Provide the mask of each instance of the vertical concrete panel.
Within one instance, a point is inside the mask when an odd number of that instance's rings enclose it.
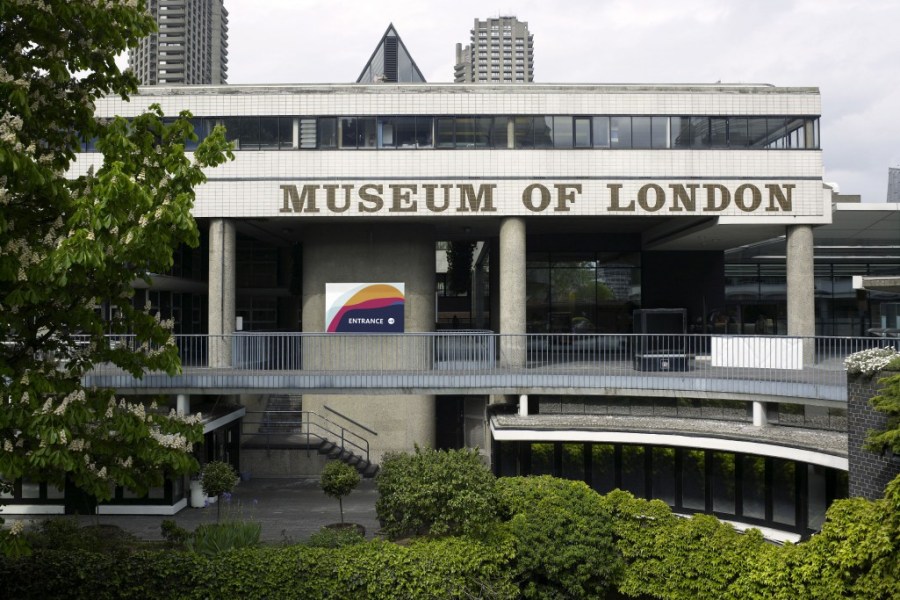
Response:
[[[421,225],[316,225],[303,236],[303,332],[325,332],[325,283],[401,282],[405,284],[405,324],[407,333],[433,331],[435,319],[435,244],[432,229]],[[433,448],[435,441],[435,400],[433,396],[411,395],[322,395],[308,394],[303,397],[304,409],[314,411],[366,437],[370,444],[372,457],[377,463],[387,451],[411,451],[416,445]],[[351,348],[336,336],[318,340],[304,350],[304,368],[317,367],[328,370],[339,360],[342,367],[369,369],[410,367],[419,368],[431,360],[427,338],[412,339],[389,336],[374,336],[372,340],[358,340]],[[369,434],[326,409],[326,406],[376,431],[378,436]]]

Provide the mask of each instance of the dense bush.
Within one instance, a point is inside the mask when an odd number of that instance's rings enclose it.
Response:
[[[212,556],[229,550],[253,547],[259,544],[261,532],[261,524],[255,521],[233,520],[229,520],[222,522],[200,524],[186,540],[186,547],[193,552],[207,556]]]
[[[494,476],[483,463],[477,451],[473,449],[451,450],[417,450],[412,454],[400,453],[386,454],[376,479],[379,497],[376,503],[376,511],[384,533],[393,539],[406,536],[425,535],[484,535],[496,521],[497,502]]]
[[[0,558],[0,575],[4,597],[26,599],[66,598],[70,600],[145,599],[267,598],[292,599],[400,598],[421,599],[486,598],[505,599],[517,597],[517,590],[510,580],[511,545],[505,540],[488,544],[466,539],[448,538],[437,540],[421,540],[406,547],[383,541],[366,542],[332,550],[295,546],[283,548],[258,548],[227,552],[210,558],[190,553],[168,551],[119,556],[82,551],[38,550],[30,557],[16,560]]]
[[[306,546],[317,548],[339,548],[364,542],[365,538],[362,532],[355,528],[334,528],[326,527],[311,535],[306,542]]]
[[[524,598],[605,598],[608,590],[614,588],[621,574],[622,560],[615,546],[609,508],[599,495],[582,482],[570,481],[544,476],[521,478],[501,478],[497,483],[502,515],[509,519],[508,528],[515,541],[516,555],[514,563],[515,574]]]

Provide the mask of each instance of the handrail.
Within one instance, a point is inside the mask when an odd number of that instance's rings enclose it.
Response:
[[[264,410],[262,411],[247,411],[246,415],[264,415],[261,420],[256,421],[245,418],[243,424],[272,425],[283,425],[291,427],[299,427],[301,432],[257,432],[252,435],[265,435],[267,452],[269,448],[271,436],[287,436],[297,434],[306,436],[308,445],[311,428],[336,436],[340,436],[340,450],[345,450],[348,445],[353,447],[364,453],[368,462],[370,458],[370,445],[367,439],[357,433],[338,424],[312,411],[272,410]],[[302,418],[298,421],[293,420],[273,422],[267,418],[272,414],[282,414],[297,415]],[[327,425],[331,425],[340,431],[332,431]],[[325,425],[308,417],[314,417],[320,421],[324,421]],[[358,439],[359,443],[352,439],[348,439],[348,435]],[[321,439],[326,439],[324,435]]]
[[[323,405],[325,409],[335,414],[353,424],[376,436],[379,434],[372,429],[337,411],[333,409],[326,405]]]

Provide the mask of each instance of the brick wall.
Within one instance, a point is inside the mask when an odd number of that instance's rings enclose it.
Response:
[[[879,389],[878,380],[883,377],[893,375],[893,372],[883,372],[873,378],[857,377],[848,379],[848,439],[849,461],[849,496],[854,497],[864,497],[870,499],[876,499],[883,496],[885,486],[900,472],[900,460],[887,458],[864,450],[863,445],[867,432],[871,429],[885,429],[888,416],[874,410],[869,404],[869,399],[878,394]]]

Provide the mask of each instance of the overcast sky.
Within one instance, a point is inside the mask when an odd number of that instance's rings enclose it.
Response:
[[[534,38],[536,83],[769,83],[781,86],[815,86],[821,89],[823,109],[821,132],[827,181],[839,183],[842,194],[860,193],[866,201],[885,201],[888,167],[900,164],[900,0],[543,0],[508,0],[494,4],[475,0],[224,0],[229,13],[229,84],[354,82],[391,21],[428,82],[452,82],[456,42],[468,43],[474,19],[511,14],[528,23]]]

